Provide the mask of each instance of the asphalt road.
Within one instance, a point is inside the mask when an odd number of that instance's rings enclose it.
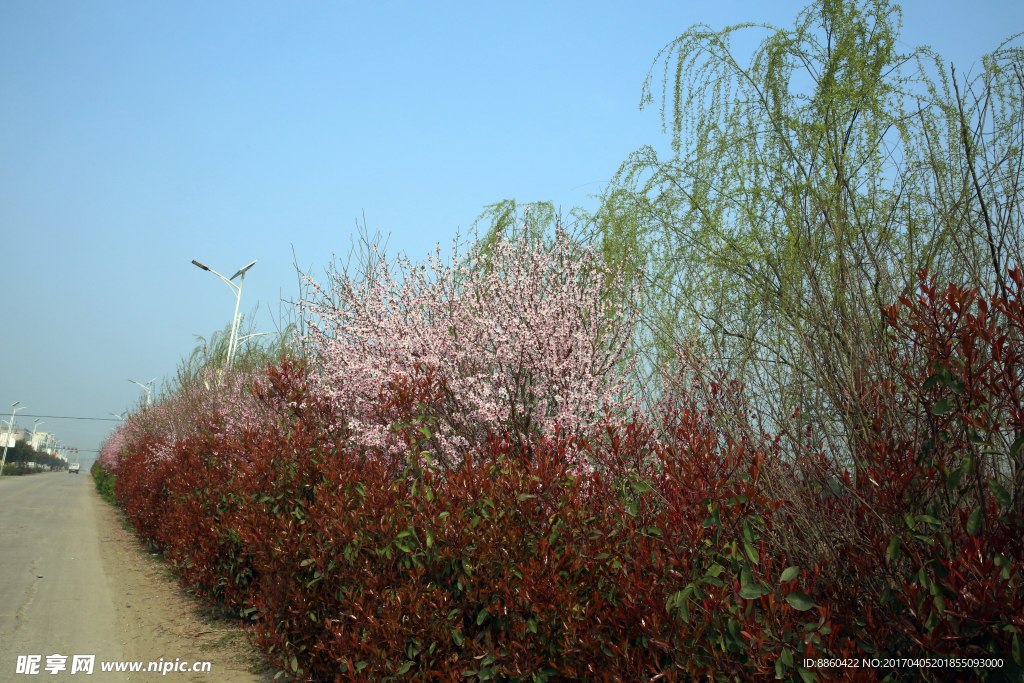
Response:
[[[104,504],[90,491],[93,482],[88,475],[59,472],[16,477],[0,477],[0,682],[32,680],[16,673],[17,655],[42,655],[38,678],[51,681],[80,680],[82,675],[70,675],[73,654],[96,655],[96,671],[85,680],[105,680],[113,676],[99,672],[99,661],[126,659],[124,628],[119,626],[114,605],[115,588],[104,569],[101,555],[96,506]],[[67,655],[66,671],[54,675],[44,670],[47,655]]]

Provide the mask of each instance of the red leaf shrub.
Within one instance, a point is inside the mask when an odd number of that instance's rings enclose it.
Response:
[[[787,461],[773,442],[728,438],[716,407],[682,394],[664,402],[655,415],[609,420],[601,431],[567,436],[557,429],[529,443],[500,432],[466,453],[460,466],[439,466],[432,398],[449,389],[432,367],[421,364],[382,385],[372,415],[389,429],[377,448],[358,441],[298,362],[271,369],[253,393],[272,417],[231,428],[216,414],[179,441],[144,434],[125,440],[116,469],[118,499],[142,535],[164,549],[190,586],[252,617],[252,637],[277,666],[307,680],[544,680],[844,679],[1021,680],[1022,570],[1022,419],[1020,390],[1024,337],[1021,272],[1015,269],[1007,300],[975,301],[973,292],[922,281],[922,296],[884,311],[894,334],[890,378],[856,387],[866,429],[857,436],[856,462],[842,468],[809,445],[797,461]],[[1002,667],[952,663],[936,669],[888,659],[1003,659]],[[742,388],[710,377],[721,400],[742,398]],[[818,659],[856,661],[858,668],[804,666]],[[579,468],[567,454],[586,454],[593,468]]]

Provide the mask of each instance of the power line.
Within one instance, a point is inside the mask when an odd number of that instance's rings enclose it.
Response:
[[[29,414],[21,414],[16,417],[30,417],[41,418],[64,419],[86,420],[103,421],[120,421],[118,418],[102,418],[88,417],[66,416],[41,415]]]

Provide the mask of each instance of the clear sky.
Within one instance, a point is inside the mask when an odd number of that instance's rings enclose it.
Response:
[[[190,265],[194,258],[227,275],[258,258],[246,279],[242,310],[261,304],[260,329],[273,329],[267,308],[296,293],[292,245],[301,264],[321,272],[333,254],[346,252],[356,218],[365,214],[369,229],[391,234],[390,245],[416,258],[471,224],[485,205],[507,198],[585,206],[630,152],[645,144],[666,147],[656,108],[638,110],[642,82],[658,50],[696,22],[718,28],[744,20],[790,26],[803,1],[457,3],[339,2],[132,2],[4,0],[0,4],[0,243],[4,332],[0,338],[0,412],[16,400],[30,408],[21,414],[106,417],[136,403],[140,389],[127,381],[164,377],[195,346],[194,334],[207,335],[230,321],[235,299],[217,278]],[[929,44],[963,70],[1024,25],[1024,4],[1018,0],[916,0],[903,3],[905,45]],[[94,450],[112,423],[43,419],[67,445]],[[18,425],[31,427],[34,417],[19,417]]]

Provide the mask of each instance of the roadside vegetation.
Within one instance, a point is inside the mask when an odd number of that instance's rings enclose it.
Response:
[[[40,473],[48,471],[54,466],[65,470],[67,463],[59,458],[44,452],[36,451],[26,440],[20,440],[15,443],[14,447],[8,448],[6,462],[3,469],[3,476],[15,476]]]
[[[114,489],[114,485],[116,481],[116,475],[110,470],[102,465],[99,461],[95,461],[89,470],[93,478],[95,487],[102,498],[107,502],[116,506],[116,501]]]
[[[1017,38],[997,47],[972,74],[955,71],[927,49],[900,51],[898,10],[882,2],[818,1],[792,27],[693,27],[659,54],[644,90],[644,102],[660,101],[672,154],[642,148],[625,162],[595,211],[561,216],[550,203],[488,206],[474,237],[418,261],[389,256],[382,241],[363,233],[348,262],[334,264],[323,282],[304,275],[294,323],[274,337],[253,338],[228,368],[224,332],[200,344],[152,406],[141,406],[103,443],[96,476],[144,539],[163,551],[186,585],[208,600],[249,620],[252,640],[284,675],[307,680],[527,681],[666,680],[1024,680],[1024,287],[1021,192],[1024,157],[1024,56]],[[748,60],[733,53],[730,41],[740,31],[760,31],[764,38]],[[835,660],[856,661],[857,668],[822,665]]]

